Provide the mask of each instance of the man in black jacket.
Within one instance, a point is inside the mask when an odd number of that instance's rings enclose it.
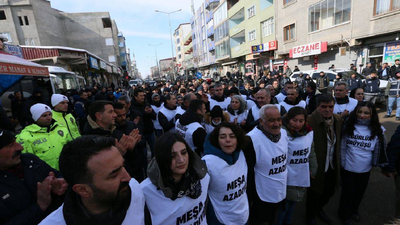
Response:
[[[146,145],[145,140],[141,140],[141,135],[140,136],[139,142],[135,145],[133,149],[128,149],[124,156],[125,162],[125,168],[131,177],[135,178],[139,182],[144,181],[143,160],[143,149]],[[129,136],[129,135],[137,130],[139,131],[139,134],[143,134],[142,133],[139,128],[135,123],[131,121],[127,121],[127,117],[126,110],[125,106],[121,103],[114,103],[114,110],[117,116],[115,119],[116,128],[113,133],[113,136],[119,140],[125,135]]]
[[[21,225],[36,225],[44,218],[62,204],[60,196],[64,194],[68,186],[58,171],[54,169],[34,155],[30,154],[21,154],[23,147],[15,141],[15,136],[10,132],[6,130],[0,129],[0,194],[2,198],[0,202],[0,224]]]
[[[207,134],[203,126],[202,127],[203,121],[206,111],[205,103],[201,100],[196,99],[191,101],[189,108],[179,119],[176,124],[175,128],[177,132],[184,137],[190,147],[194,151],[201,157],[204,151],[203,145]]]
[[[378,70],[378,75],[379,79],[388,80],[389,78],[390,73],[390,69],[388,65],[389,64],[385,62],[385,63],[382,64],[382,68],[381,66]]]
[[[154,156],[154,152],[153,152],[155,140],[154,127],[153,121],[151,121],[156,119],[156,114],[152,108],[151,105],[146,102],[145,101],[145,93],[143,89],[136,88],[134,92],[134,97],[131,102],[130,112],[131,111],[136,110],[140,112],[141,112],[142,116],[140,123],[142,125],[143,129],[143,133],[144,137],[141,137],[146,140],[146,141],[150,147],[152,153],[152,157]],[[131,121],[132,121],[136,118],[131,117]],[[145,148],[146,153],[145,156],[147,155],[147,149]]]
[[[89,109],[89,114],[87,117],[88,122],[85,125],[83,132],[84,135],[96,135],[108,137],[112,137],[117,139],[116,144],[117,149],[120,151],[122,156],[123,156],[129,151],[133,150],[136,144],[140,140],[139,130],[133,131],[127,135],[123,134],[119,136],[116,130],[115,121],[117,116],[114,110],[113,103],[109,101],[100,100],[92,103]]]
[[[391,65],[390,72],[390,77],[396,77],[396,71],[400,70],[400,59],[396,58],[398,59],[395,59],[395,63],[392,67]]]

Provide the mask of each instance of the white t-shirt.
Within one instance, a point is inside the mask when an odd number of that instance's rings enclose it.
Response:
[[[194,145],[193,138],[193,133],[199,128],[204,129],[204,128],[200,123],[196,122],[191,123],[185,126],[180,124],[179,119],[178,119],[175,124],[175,128],[176,132],[182,136],[188,144],[190,148],[194,151],[198,148]]]
[[[156,187],[150,180],[149,178],[145,179],[140,185],[143,191],[144,197],[152,219],[152,224],[159,225],[167,224],[168,225],[172,224],[181,225],[190,225],[194,224],[203,225],[207,225],[206,214],[206,203],[209,183],[210,181],[210,177],[208,174],[200,181],[202,190],[200,195],[196,200],[186,196],[172,200],[166,197],[163,192]]]
[[[233,115],[228,112],[230,116],[230,122],[234,122],[234,121],[237,117],[237,123],[240,124],[243,120],[247,119],[248,113],[248,111],[246,110],[241,113],[242,114],[237,115],[237,110],[235,110],[234,113],[234,115]]]
[[[275,96],[278,102],[279,103],[283,102],[287,96],[282,93],[279,93],[279,94]]]
[[[223,224],[240,225],[246,224],[249,216],[249,205],[246,192],[247,184],[247,169],[248,171],[246,160],[243,152],[240,152],[239,158],[233,165],[229,165],[222,159],[214,155],[206,155],[202,158],[206,163],[211,178],[208,193],[218,221]]]
[[[371,132],[368,126],[356,124],[355,126],[354,135],[347,135],[346,146],[346,161],[344,169],[348,171],[358,173],[362,173],[369,172],[372,167],[373,152],[375,148],[375,145],[379,143],[377,135],[371,139]],[[385,131],[385,130],[382,126],[382,130]]]
[[[129,225],[133,224],[144,225],[144,213],[145,199],[142,190],[139,185],[139,184],[136,180],[132,178],[129,183],[131,190],[131,201],[124,220],[121,225]],[[39,225],[66,225],[63,213],[63,208],[64,204],[54,211],[42,221]]]
[[[281,128],[281,139],[276,143],[274,143],[265,136],[256,126],[254,129],[247,134],[252,140],[256,156],[256,163],[254,169],[256,190],[258,195],[262,201],[272,203],[277,203],[286,198],[287,174],[286,165],[287,167],[288,141],[287,132]]]
[[[211,98],[210,100],[209,98],[210,106],[210,112],[213,108],[213,107],[217,105],[220,106],[223,111],[226,111],[231,101],[231,99],[232,98],[228,97],[222,102],[219,102]]]
[[[334,109],[333,113],[340,114],[346,110],[350,113],[355,109],[358,103],[358,101],[356,99],[352,98],[349,97],[349,102],[345,104],[337,104],[337,102],[335,102]]]
[[[163,102],[160,106],[161,107],[154,106],[156,105],[151,105],[151,106],[153,110],[156,114],[156,119],[154,120],[152,120],[154,125],[154,128],[158,130],[162,130],[162,128],[160,124],[159,125],[158,116],[158,112],[163,108],[164,104]]]
[[[284,101],[280,102],[280,106],[281,104],[285,109],[287,113],[291,108],[298,106],[301,107],[305,109],[306,105],[306,102],[303,100],[301,100],[298,104],[294,105],[291,105],[287,103]]]
[[[308,158],[310,154],[313,141],[313,130],[306,135],[299,137],[294,138],[289,136],[288,151],[288,162],[287,166],[288,174],[288,178],[287,185],[291,186],[306,187],[310,187],[310,180],[309,165]]]

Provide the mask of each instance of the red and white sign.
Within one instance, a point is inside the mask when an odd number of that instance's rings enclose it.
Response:
[[[271,41],[267,43],[264,44],[265,51],[277,50],[277,41],[275,40],[276,41]]]
[[[316,43],[312,43],[295,47],[290,50],[289,55],[290,58],[298,58],[306,56],[317,55],[321,54],[322,52],[326,52],[327,50],[327,42],[314,42]]]
[[[318,68],[318,55],[315,55],[314,58],[314,70],[317,70]]]
[[[0,53],[0,74],[3,75],[15,75],[36,76],[49,76],[49,73],[48,68],[38,64],[29,61],[10,54]]]

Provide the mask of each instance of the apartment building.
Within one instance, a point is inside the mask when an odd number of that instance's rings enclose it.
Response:
[[[290,66],[298,65],[301,70],[322,69],[328,69],[333,63],[338,68],[349,68],[350,63],[355,64],[360,71],[367,62],[371,62],[376,69],[383,62],[394,63],[395,58],[400,58],[400,44],[399,40],[400,24],[396,21],[400,20],[400,3],[395,0],[367,0],[363,1],[349,0],[282,0],[276,2],[276,37],[278,41],[278,49],[275,56]]]
[[[227,0],[229,34],[230,56],[233,60],[231,63],[231,72],[240,72],[245,75],[253,75],[257,74],[257,71],[262,70],[269,65],[273,56],[277,46],[274,29],[275,27],[275,10],[273,0],[248,0],[244,1],[232,0]]]
[[[116,22],[112,20],[108,12],[74,13],[63,12],[52,8],[50,1],[42,0],[20,0],[16,1],[6,0],[0,0],[0,33],[7,36],[10,43],[15,45],[38,46],[62,46],[83,49],[85,49],[114,65],[118,67],[121,66],[118,34],[119,32]]]
[[[176,57],[176,72],[181,75],[185,74],[184,73],[183,62],[185,59],[184,45],[185,43],[185,37],[189,35],[191,31],[191,28],[190,23],[183,23],[178,26],[174,33],[174,37]]]

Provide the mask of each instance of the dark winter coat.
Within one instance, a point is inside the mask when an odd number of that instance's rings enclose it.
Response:
[[[62,202],[60,198],[56,196],[52,196],[53,200],[51,204],[45,212],[43,212],[37,203],[37,182],[42,182],[49,174],[52,170],[56,177],[61,177],[61,174],[36,156],[32,154],[27,153],[20,156],[24,175],[22,180],[14,174],[6,170],[0,170],[0,196],[2,197],[2,201],[0,201],[0,224],[9,225],[35,225],[60,206]]]
[[[317,159],[318,169],[315,178],[311,180],[311,184],[310,188],[317,192],[322,194],[324,186],[325,172],[325,166],[327,154],[327,133],[324,121],[321,115],[315,110],[307,119],[308,125],[311,126],[314,132],[314,146],[315,152]],[[336,137],[335,149],[334,156],[335,170],[336,184],[339,184],[340,168],[340,141],[342,126],[342,120],[339,114],[333,114],[334,124],[334,129]]]

